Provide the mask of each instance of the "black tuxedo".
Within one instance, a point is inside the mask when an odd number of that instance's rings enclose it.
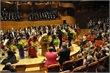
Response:
[[[60,65],[64,64],[62,63],[69,60],[70,60],[70,49],[68,48],[64,48],[57,54],[60,56],[59,61]]]
[[[50,44],[48,45],[51,46],[52,46],[54,50],[55,51],[56,51],[55,47],[53,43],[54,39],[56,38],[55,35],[52,35],[52,40]]]
[[[70,48],[72,39],[73,34],[69,32],[71,31],[68,30],[68,37],[69,45],[68,45]]]
[[[26,38],[27,40],[30,36],[29,32],[27,32],[26,34]]]
[[[60,39],[60,46],[58,47],[61,47],[62,43],[62,32],[59,28],[56,33],[58,34],[58,38]]]

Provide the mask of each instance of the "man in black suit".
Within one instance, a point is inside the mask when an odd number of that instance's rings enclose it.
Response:
[[[73,35],[70,30],[71,28],[69,26],[67,33],[68,31],[68,41],[69,43],[68,45],[70,48],[71,44],[71,43]]]
[[[62,50],[59,52],[58,53],[59,58],[60,56],[59,61],[59,62],[62,67],[62,64],[66,61],[70,60],[70,49],[66,47],[68,46],[65,44],[62,45]]]
[[[26,39],[28,39],[29,38],[31,34],[31,31],[28,27],[26,34]]]
[[[14,28],[11,28],[11,30],[10,35],[11,33],[13,37],[16,37],[16,32]]]
[[[60,44],[59,49],[61,47],[62,43],[62,34],[61,27],[57,27],[57,32],[56,32],[58,35],[59,40],[60,38]]]

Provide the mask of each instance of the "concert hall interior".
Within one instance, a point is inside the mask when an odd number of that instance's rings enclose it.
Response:
[[[50,1],[40,0],[23,0],[19,1],[9,0],[1,0],[1,5],[0,20],[1,18],[0,25],[0,72],[41,72],[45,73],[52,72],[59,72],[63,73],[76,72],[96,72],[94,73],[103,72],[109,72],[110,70],[109,66],[110,48],[110,38],[109,17],[109,5],[110,1],[109,0],[103,1],[90,1],[86,0],[74,1],[60,1],[56,0]]]

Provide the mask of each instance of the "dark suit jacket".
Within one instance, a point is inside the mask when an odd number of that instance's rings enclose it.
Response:
[[[28,32],[26,34],[26,38],[27,40],[30,36]]]
[[[62,32],[59,28],[57,31],[58,36],[61,41],[62,38]]]
[[[58,54],[60,56],[59,61],[60,65],[64,64],[62,63],[69,60],[70,60],[70,49],[69,48],[65,48],[61,50]]]

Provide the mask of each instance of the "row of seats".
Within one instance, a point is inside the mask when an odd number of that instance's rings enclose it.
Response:
[[[88,65],[82,65],[77,67],[72,70],[72,72],[75,72],[73,73],[78,72],[96,72],[96,69],[98,65],[101,65],[106,66],[106,64],[109,64],[109,56],[107,56],[102,58],[98,61],[96,61],[91,63],[87,66]],[[63,65],[62,69],[63,73],[66,73],[66,71],[71,70],[73,65],[73,63],[72,65],[73,61],[67,61],[63,63]],[[57,72],[55,71],[60,72],[60,65],[56,64],[58,65],[54,64],[56,65],[52,64],[54,65],[50,65],[48,69],[48,72]],[[77,63],[79,63],[78,61]]]
[[[44,12],[40,11],[42,12],[38,12],[30,13],[28,16],[28,20],[32,21],[35,20],[55,20],[58,16],[58,11],[57,10],[53,10],[51,11],[46,11]],[[23,13],[19,12],[15,13],[16,12],[12,12],[4,11],[6,12],[2,11],[0,16],[2,21],[19,21],[23,20]]]
[[[57,11],[50,11],[52,12],[47,11],[45,12],[40,12],[36,13],[38,12],[32,13],[30,13],[29,17],[28,15],[28,20],[32,21],[35,20],[55,20],[58,16],[58,15]]]
[[[9,12],[5,11],[7,12],[2,11],[1,14],[1,20],[4,21],[19,21],[23,19],[23,14],[20,12],[14,13],[16,12]]]
[[[80,59],[76,61],[76,65],[74,67],[73,64],[73,60],[70,60],[63,63],[62,68],[59,63],[57,64],[53,64],[48,66],[48,68],[44,67],[44,63],[35,64],[31,64],[27,65],[29,64],[25,65],[17,65],[16,68],[17,72],[25,72],[23,71],[28,72],[46,72],[44,71],[49,72],[60,72],[64,73],[71,72],[95,72],[98,65],[102,65],[106,67],[107,67],[107,63],[109,66],[109,58],[110,56],[106,56],[100,59],[98,60],[100,61],[95,61],[87,65],[82,65],[83,61],[82,63],[82,59]]]

